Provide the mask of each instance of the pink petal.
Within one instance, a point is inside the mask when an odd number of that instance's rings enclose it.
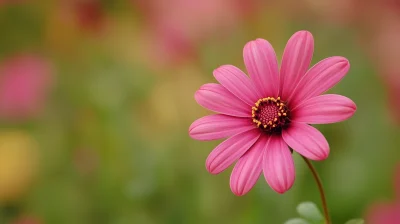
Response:
[[[336,56],[334,57],[327,58],[321,61],[311,68],[299,82],[297,86],[292,93],[291,97],[289,97],[288,101],[290,100],[293,106],[297,105],[303,101],[310,98],[317,96],[328,90],[339,82],[347,73],[350,67],[350,65],[347,59],[343,57]]]
[[[387,204],[381,203],[372,206],[368,211],[366,217],[366,223],[371,224],[395,224],[400,223],[400,204],[390,203]]]
[[[343,121],[349,118],[354,114],[356,110],[356,106],[354,102],[350,99],[344,96],[333,94],[325,94],[327,95],[322,95],[311,98],[303,102],[291,111],[293,120],[298,122],[302,122],[312,124],[322,124],[333,123]]]
[[[292,91],[296,86],[301,78],[305,75],[310,65],[312,59],[314,48],[314,41],[313,37],[311,33],[307,31],[299,31],[294,34],[289,40],[286,46],[283,54],[281,67],[280,74],[280,95],[282,99],[288,99]]]
[[[323,160],[327,158],[329,154],[330,148],[329,150],[329,145],[327,141],[320,131],[313,127],[309,125],[304,123],[300,123],[292,121],[288,129],[283,129],[282,136],[285,142],[294,150],[300,154],[312,160]]]
[[[233,193],[238,196],[242,196],[251,190],[257,181],[261,173],[262,169],[262,160],[264,151],[268,143],[268,137],[262,135],[258,140],[239,160],[236,164],[232,172],[230,179],[230,186]]]
[[[239,159],[257,140],[262,133],[257,129],[253,129],[248,131],[237,134],[226,140],[217,146],[209,155],[206,161],[206,167],[209,172],[213,174],[217,174],[221,172],[231,165],[235,161]]]
[[[279,89],[279,80],[278,65],[275,52],[273,48],[269,42],[263,39],[258,39],[249,42],[245,45],[243,54],[244,56],[244,62],[246,66],[248,72],[254,84],[256,89],[262,97],[276,97],[278,93]]]
[[[280,136],[272,136],[266,149],[263,156],[263,170],[265,179],[272,189],[281,194],[284,193],[291,188],[294,182],[295,178],[295,173],[294,162],[290,151],[287,145]]]
[[[257,127],[252,123],[250,119],[246,118],[241,118],[224,115],[217,114],[215,115],[211,115],[203,117],[193,122],[189,129],[189,134],[193,139],[200,140],[204,140],[206,141],[219,139],[224,138],[252,129]]]
[[[221,85],[212,83],[208,83],[200,87],[200,88],[195,94],[195,98],[198,104],[199,104],[207,109],[220,113],[233,116],[240,117],[251,117],[251,107],[239,99],[231,93]]]
[[[222,84],[226,89],[252,107],[258,99],[262,97],[257,94],[254,88],[253,84],[246,74],[242,72],[239,68],[231,65],[224,65],[214,70],[214,76],[218,82]]]

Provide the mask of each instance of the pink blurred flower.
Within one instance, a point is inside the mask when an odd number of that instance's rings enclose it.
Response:
[[[160,65],[179,62],[189,58],[195,57],[196,48],[199,43],[211,37],[222,34],[238,25],[242,21],[246,15],[250,15],[256,8],[258,0],[250,0],[245,2],[240,0],[205,0],[201,1],[191,0],[172,0],[168,1],[158,0],[132,0],[141,10],[145,16],[146,26],[142,31],[146,43],[150,53],[149,57],[156,60]]]
[[[224,65],[214,70],[214,76],[220,84],[209,83],[202,86],[195,94],[196,101],[202,106],[219,114],[206,116],[195,121],[189,128],[189,133],[192,138],[199,140],[213,140],[229,137],[210,153],[206,161],[206,169],[213,174],[217,174],[223,171],[238,159],[231,175],[230,186],[235,195],[244,195],[254,186],[262,171],[267,182],[277,193],[284,193],[292,187],[295,179],[295,172],[293,159],[289,147],[304,156],[312,160],[325,160],[329,154],[329,145],[322,133],[308,124],[323,124],[339,122],[347,119],[355,113],[356,107],[353,101],[346,97],[334,94],[321,95],[341,80],[349,70],[349,63],[347,59],[337,56],[324,59],[308,70],[313,55],[314,45],[312,34],[306,31],[299,31],[292,36],[286,46],[283,56],[280,71],[274,50],[270,43],[263,39],[257,39],[246,44],[244,48],[244,60],[250,79],[238,68],[232,65]]]
[[[394,186],[396,198],[395,201],[389,202],[385,202],[387,203],[382,202],[374,204],[367,210],[366,219],[366,223],[371,224],[396,224],[400,223],[400,164],[396,169],[395,175],[394,178]]]
[[[49,63],[43,58],[33,55],[22,55],[8,58],[0,64],[0,119],[27,119],[36,116],[41,110],[44,105],[47,94],[51,84],[51,69]]]

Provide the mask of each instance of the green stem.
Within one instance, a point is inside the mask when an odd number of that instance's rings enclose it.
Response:
[[[327,224],[331,224],[331,222],[328,209],[325,195],[321,181],[321,180],[316,170],[312,164],[308,159],[303,156],[302,157],[311,171],[316,182],[319,190],[322,203],[323,210],[325,218],[325,223]]]

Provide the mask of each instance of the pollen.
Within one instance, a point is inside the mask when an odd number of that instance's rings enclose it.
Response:
[[[270,97],[262,98],[258,100],[252,108],[252,120],[255,125],[263,131],[269,133],[278,133],[290,123],[290,117],[289,119],[290,112],[285,102],[280,99],[280,97],[276,98]]]

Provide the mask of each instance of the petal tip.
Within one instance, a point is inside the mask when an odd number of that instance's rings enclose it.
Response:
[[[310,155],[304,156],[307,158],[314,161],[321,161],[325,160],[329,157],[330,151],[329,143],[326,140],[326,145],[320,145],[320,147],[318,151],[314,151],[314,155]]]
[[[351,107],[353,110],[353,115],[357,110],[357,105],[353,102]]]
[[[273,49],[272,45],[271,44],[268,40],[261,38],[257,38],[257,39],[253,41],[253,43],[259,45],[259,46],[262,45],[269,47],[267,48],[271,48]]]
[[[249,41],[248,41],[245,45],[243,49],[244,53],[245,58],[246,57],[250,55],[248,54],[252,54],[249,52],[252,52],[252,50],[255,46],[257,42],[257,39]]]
[[[218,81],[218,77],[220,77],[224,75],[224,72],[231,71],[235,68],[232,67],[234,67],[233,65],[225,64],[226,65],[221,65],[215,69],[213,71],[213,75]]]
[[[268,42],[268,41],[262,38],[257,38],[256,37],[255,42]]]
[[[188,131],[188,132],[191,137],[192,133],[191,134],[193,127],[193,123],[189,126]]]
[[[232,172],[230,183],[230,187],[233,194],[237,196],[243,196],[249,192],[252,188],[253,187],[248,188],[247,186],[246,188],[246,184],[240,184],[237,179],[238,178],[233,178],[234,173]],[[236,181],[233,180],[236,179]]]
[[[250,48],[250,49],[254,47],[258,47],[256,46],[260,44],[265,44],[272,45],[265,39],[261,38],[257,38],[253,40],[251,40],[245,44],[244,48],[246,49]]]
[[[313,37],[312,33],[306,30],[300,30],[293,34],[293,36],[300,36],[304,38],[304,37],[308,37],[313,38]]]
[[[316,161],[321,161],[326,160],[329,156],[329,146],[327,149],[322,151],[319,155],[316,155],[316,157],[311,159],[311,158],[309,159]]]
[[[199,88],[194,94],[194,98],[196,102],[199,102],[201,96],[201,92],[200,91],[202,90],[200,86],[200,90]]]
[[[218,75],[220,70],[225,68],[227,65],[221,65],[219,66],[213,70],[213,74],[214,76]]]
[[[194,122],[189,126],[188,133],[191,138],[196,139],[195,137],[196,133],[194,131],[196,130],[193,130],[197,127],[197,123],[196,121]]]
[[[276,193],[281,194],[281,195],[285,193],[287,190],[283,190],[279,189],[280,190],[276,189],[273,189]]]
[[[247,48],[251,48],[251,46],[255,40],[250,40],[252,41],[248,41],[244,46],[244,50],[249,49]]]
[[[307,43],[312,46],[312,48],[313,50],[314,40],[313,36],[309,31],[303,30],[299,31],[298,31],[292,35],[288,42],[295,43],[299,41],[303,43],[303,44],[307,44]]]
[[[216,165],[215,167],[212,160],[211,162],[209,158],[207,158],[206,163],[206,168],[209,173],[213,175],[216,175],[223,171],[220,171],[216,170]]]
[[[231,189],[233,194],[240,197],[245,195],[247,192],[246,193],[242,191],[243,192],[237,191],[233,191],[235,190]]]
[[[353,116],[357,109],[357,106],[354,101],[353,101],[349,98],[346,97],[348,101],[348,107],[350,110],[351,115],[349,117]]]
[[[292,185],[288,185],[290,186],[279,186],[271,187],[273,190],[279,194],[283,194],[290,190],[292,187]]]
[[[335,56],[331,58],[337,61],[335,62],[340,65],[342,65],[343,69],[345,67],[350,67],[350,63],[348,59],[344,57],[340,56]]]
[[[339,63],[342,63],[344,67],[350,67],[350,63],[348,59],[347,58],[343,58],[341,62]]]
[[[245,191],[245,189],[241,189],[233,186],[235,186],[235,183],[232,183],[231,181],[230,186],[231,190],[233,194],[240,197],[240,196],[244,196],[248,191]]]
[[[206,168],[209,173],[214,175],[217,173],[213,172],[214,170],[212,168],[210,164],[206,164]]]

